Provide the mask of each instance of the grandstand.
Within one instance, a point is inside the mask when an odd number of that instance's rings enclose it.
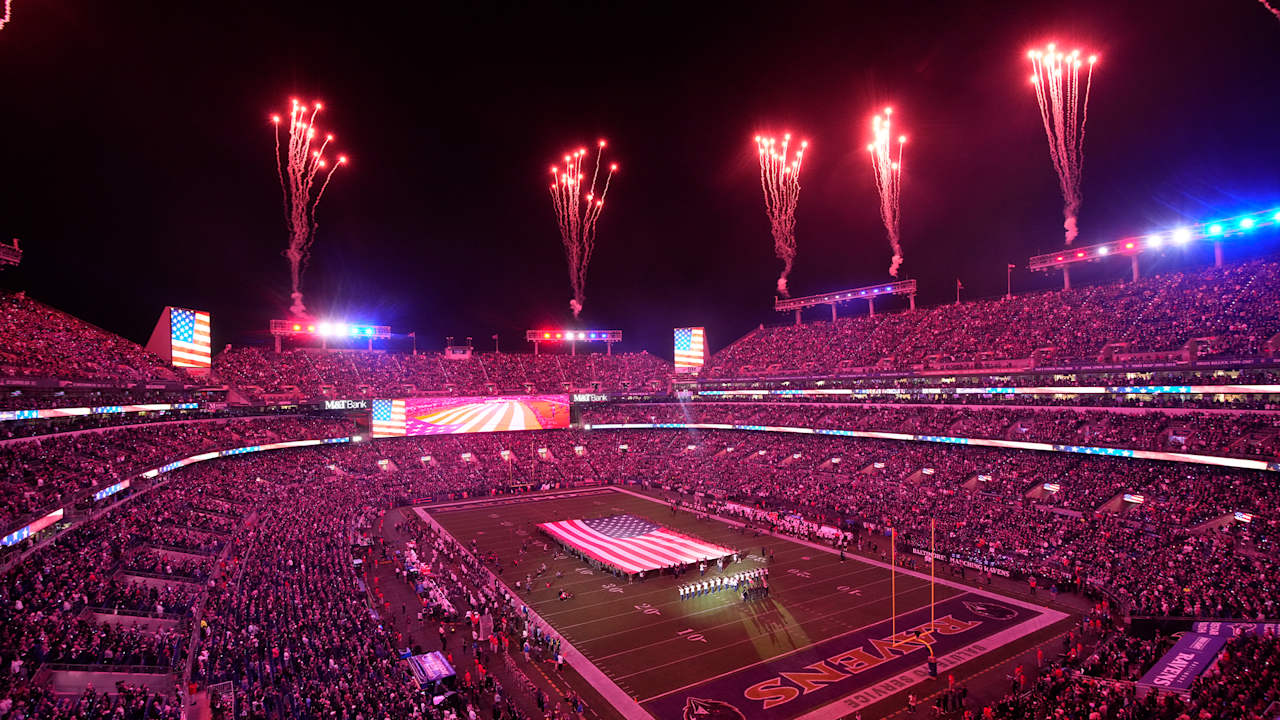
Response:
[[[443,688],[499,716],[532,717],[551,706],[601,717],[673,717],[698,707],[765,717],[891,716],[913,695],[947,711],[969,709],[997,718],[1040,717],[1065,703],[1136,702],[1156,713],[1220,712],[1227,691],[1236,707],[1263,713],[1274,699],[1275,676],[1258,685],[1241,655],[1263,663],[1280,652],[1273,625],[1280,582],[1280,414],[1275,351],[1280,264],[1262,260],[1129,282],[756,330],[718,352],[700,379],[675,376],[670,364],[650,354],[443,353],[231,347],[215,355],[212,380],[193,379],[129,342],[18,294],[4,297],[5,412],[0,462],[4,469],[4,628],[5,697],[36,715],[70,698],[149,717],[175,717],[182,706],[215,715],[260,707],[267,718],[353,705],[396,717],[416,707],[418,691],[396,654],[441,652],[454,673]],[[376,398],[454,398],[565,394],[580,399],[569,429],[369,439],[369,403]],[[538,535],[537,524],[623,512],[736,551],[711,567],[664,565],[650,577],[618,577]],[[1171,693],[1152,685],[1181,630],[1209,638],[1223,655]],[[882,642],[883,673],[833,659]],[[676,589],[721,576],[736,578],[688,599]],[[983,676],[990,665],[1005,667],[1015,688]],[[935,654],[946,681],[921,670]],[[699,659],[678,676],[666,669]],[[1213,635],[1226,621],[1234,637]]]
[[[657,6],[633,3],[77,3],[4,0],[0,36],[5,152],[0,197],[0,241],[0,720],[1280,720],[1280,146],[1275,129],[1280,0],[1215,2],[875,3]]]

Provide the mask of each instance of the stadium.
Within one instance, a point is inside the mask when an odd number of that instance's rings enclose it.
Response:
[[[1280,717],[1280,152],[1272,126],[1275,80],[1242,71],[1280,66],[1280,12],[1267,2],[1008,4],[999,20],[979,8],[796,6],[803,30],[702,9],[485,6],[374,11],[321,4],[305,18],[288,7],[138,9],[11,0],[0,23],[8,172],[0,204],[0,268],[0,720],[656,719],[1267,720]],[[776,32],[776,45],[745,43],[746,30]],[[433,76],[427,98],[393,92]],[[568,45],[545,55],[543,38],[568,33]],[[982,48],[958,41],[957,31],[984,33]],[[892,49],[874,28],[898,27]]]

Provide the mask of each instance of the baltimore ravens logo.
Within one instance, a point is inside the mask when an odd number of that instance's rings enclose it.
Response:
[[[719,700],[688,697],[683,712],[683,720],[746,720],[744,714],[734,706],[726,702]]]
[[[969,611],[978,616],[996,620],[1008,620],[1018,616],[1015,610],[1004,605],[988,602],[963,601],[963,604]]]

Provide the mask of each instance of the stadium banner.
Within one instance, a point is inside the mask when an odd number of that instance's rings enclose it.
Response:
[[[218,458],[273,450],[286,449],[332,444],[338,444],[361,441],[363,436],[356,436],[301,440],[285,441],[261,445],[247,446],[198,454],[174,461],[142,473],[138,476],[146,479],[152,479],[158,476],[189,465]]]
[[[705,327],[674,328],[674,364],[677,372],[696,372],[705,365],[706,353]]]
[[[1188,692],[1194,680],[1217,659],[1219,653],[1230,638],[1225,635],[1211,635],[1189,632],[1183,634],[1175,644],[1138,682],[1139,688],[1172,691],[1184,694]]]
[[[948,387],[903,388],[840,388],[720,390],[700,389],[695,391],[696,395],[710,397],[754,397],[779,396],[784,397],[895,396],[1004,395],[1119,395],[1142,394],[1208,395],[1227,394],[1280,394],[1280,384],[1250,384],[1246,385],[1162,385],[1106,386]]]
[[[373,438],[568,428],[570,423],[570,398],[568,394],[480,397],[421,397],[402,399],[374,399],[371,404],[371,429]]]
[[[957,553],[953,553],[949,555],[935,552],[923,547],[911,546],[912,554],[931,560],[935,559],[951,565],[977,570],[983,572],[989,572],[994,575],[1007,578],[1017,577],[1009,570],[994,564],[986,562],[981,558],[967,558]]]
[[[1280,622],[1252,622],[1200,621],[1194,623],[1192,627],[1194,633],[1213,636],[1226,636],[1231,637],[1249,634],[1261,636],[1269,634],[1280,636]]]
[[[22,541],[59,521],[64,517],[65,509],[60,508],[49,513],[37,520],[7,535],[0,539],[0,546],[9,547]]]
[[[101,501],[118,493],[130,487],[132,482],[129,478],[125,480],[102,489],[94,493],[92,497],[95,502]]]
[[[407,662],[416,680],[421,684],[433,682],[455,675],[455,671],[443,654],[438,651],[412,656],[408,658]]]
[[[162,412],[174,410],[200,410],[200,403],[158,403],[156,404],[144,404],[86,407],[70,407],[0,411],[0,422],[23,420],[96,415],[153,412]]]
[[[207,374],[211,365],[211,317],[210,312],[166,306],[154,328],[145,349],[164,359],[175,367],[181,367],[200,375]]]
[[[797,434],[812,434],[860,438],[929,442],[1025,450],[1077,453],[1130,459],[1157,460],[1265,471],[1280,472],[1280,462],[1198,454],[1088,446],[1057,445],[1039,442],[924,435],[871,431],[775,426],[741,425],[717,423],[619,423],[589,424],[583,423],[583,430],[667,429],[728,430],[773,432]]]

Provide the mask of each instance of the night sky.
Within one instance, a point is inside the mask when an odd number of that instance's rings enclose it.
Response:
[[[505,350],[525,349],[523,329],[569,325],[567,272],[546,187],[549,166],[565,150],[605,136],[620,167],[602,220],[580,328],[622,328],[628,350],[647,349],[670,358],[672,326],[705,325],[715,350],[762,322],[784,320],[771,311],[777,269],[762,204],[752,135],[789,130],[810,140],[799,207],[793,293],[810,294],[886,280],[889,253],[865,148],[871,115],[888,103],[908,135],[902,215],[907,276],[919,279],[925,304],[951,300],[959,276],[968,298],[1003,294],[1006,264],[1061,246],[1061,202],[1030,85],[1026,49],[1051,40],[1099,52],[1086,143],[1080,242],[1087,243],[1280,205],[1280,23],[1254,0],[720,4],[693,10],[694,3],[528,4],[253,2],[113,2],[12,0],[13,17],[0,33],[0,234],[23,239],[23,267],[0,272],[1,283],[142,343],[164,304],[211,310],[216,345],[262,341],[268,318],[286,316],[289,271],[268,114],[286,109],[289,97],[326,102],[321,119],[353,162],[336,177],[320,207],[318,236],[304,288],[310,307],[320,315],[417,331],[420,347],[439,348],[445,335],[474,336],[482,349],[498,331]],[[1019,270],[1014,290],[1050,286],[1058,280]],[[1205,254],[1177,253],[1151,267],[1205,262]],[[1126,264],[1095,267],[1094,279],[1123,277]],[[1235,256],[1274,251],[1260,238]]]

